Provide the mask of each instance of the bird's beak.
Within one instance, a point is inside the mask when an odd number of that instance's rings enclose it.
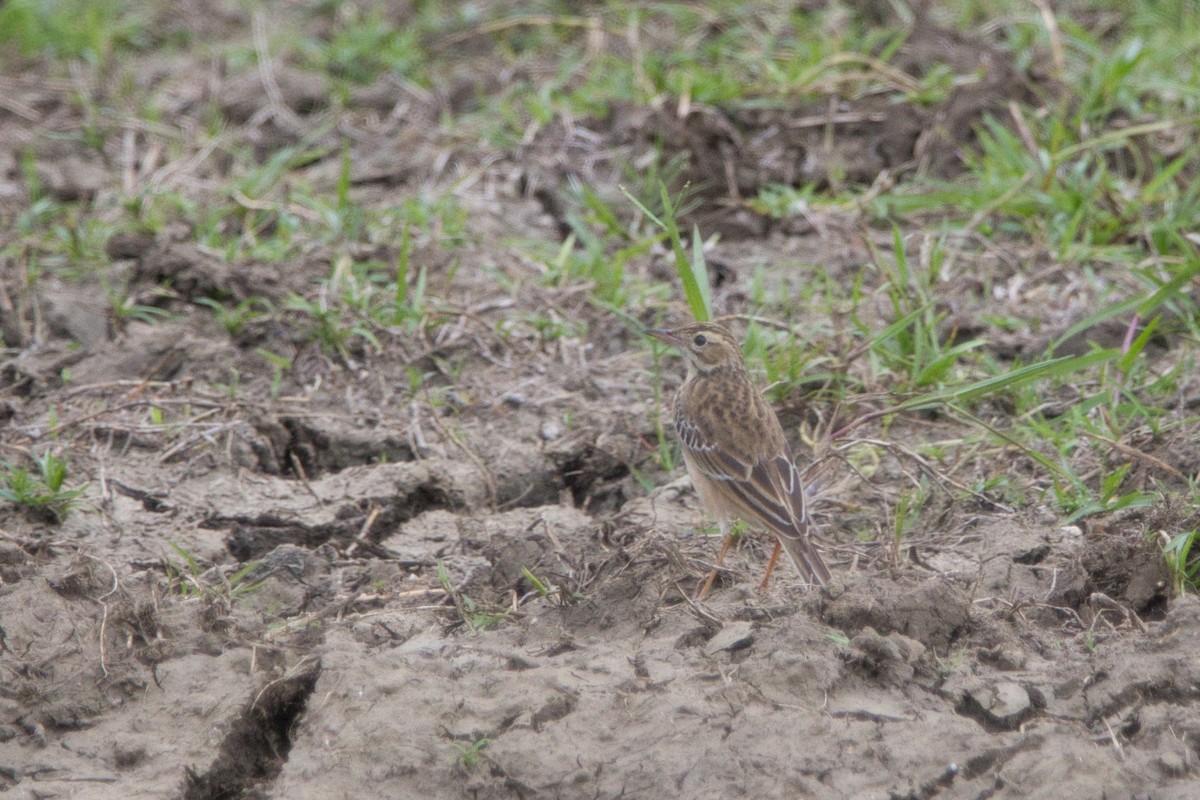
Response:
[[[684,347],[684,341],[673,332],[666,329],[646,329],[646,334],[663,342],[678,347]]]

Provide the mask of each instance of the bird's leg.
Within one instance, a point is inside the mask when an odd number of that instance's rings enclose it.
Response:
[[[734,537],[730,532],[730,522],[723,519],[720,523],[720,528],[723,535],[723,542],[714,566],[708,575],[705,581],[697,595],[696,599],[702,601],[707,597],[713,585],[728,550],[732,543]]]
[[[765,573],[759,588],[760,591],[766,591],[769,584],[770,577],[775,567],[782,548],[780,541],[776,538],[774,548],[767,565]]]

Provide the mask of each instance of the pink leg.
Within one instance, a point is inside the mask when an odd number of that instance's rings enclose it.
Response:
[[[719,570],[728,551],[733,541],[734,536],[727,531],[729,527],[728,523],[722,523],[721,527],[724,534],[723,543],[714,566],[710,572],[697,595],[697,600],[704,600],[708,595],[718,574]]]
[[[767,565],[766,571],[759,587],[759,591],[765,591],[768,587],[770,577],[775,567],[782,548],[778,539],[776,539],[774,548]]]

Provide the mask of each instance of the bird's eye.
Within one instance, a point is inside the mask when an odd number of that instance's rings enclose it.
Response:
[[[695,346],[700,347],[704,346],[707,342],[707,338],[702,334],[698,334],[694,337],[693,342]]]

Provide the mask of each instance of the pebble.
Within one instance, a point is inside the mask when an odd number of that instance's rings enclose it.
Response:
[[[715,635],[709,640],[704,649],[705,655],[712,656],[723,651],[735,651],[750,647],[754,641],[753,627],[751,622],[738,621],[727,624]]]
[[[1180,753],[1171,751],[1160,755],[1158,759],[1159,765],[1166,775],[1173,777],[1179,777],[1184,775],[1187,770],[1187,763],[1184,757]]]
[[[998,723],[1009,725],[1015,724],[1030,709],[1031,701],[1028,693],[1020,684],[1010,681],[1002,681],[990,686],[981,687],[971,692],[971,697],[988,716]]]

